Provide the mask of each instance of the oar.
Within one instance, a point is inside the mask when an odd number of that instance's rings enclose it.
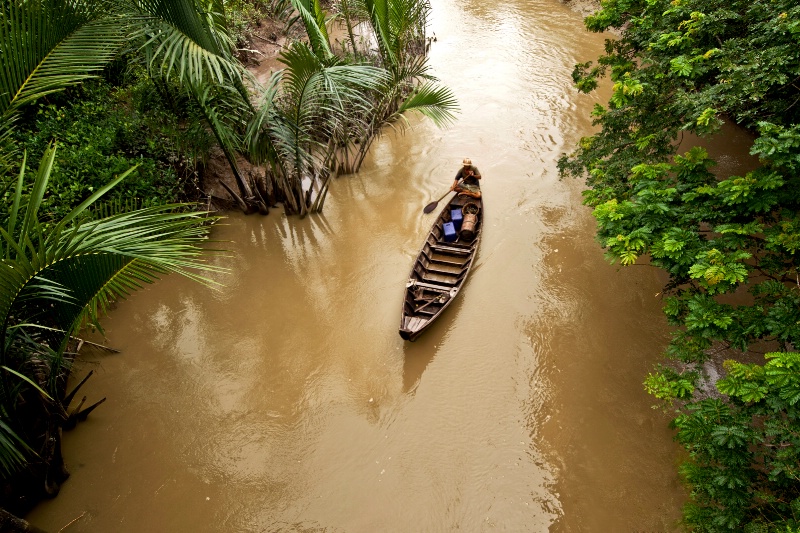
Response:
[[[423,211],[426,215],[427,214],[433,211],[437,206],[440,201],[444,198],[451,192],[454,192],[452,191],[448,191],[438,199],[426,205]]]

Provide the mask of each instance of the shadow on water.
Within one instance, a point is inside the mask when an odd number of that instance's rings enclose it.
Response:
[[[404,340],[403,393],[414,394],[421,381],[422,375],[431,362],[446,338],[451,326],[460,312],[463,302],[463,295],[447,309],[437,321],[414,342]],[[463,290],[470,284],[468,280]]]
[[[433,358],[436,352],[436,348],[444,335],[444,331],[436,333],[428,332],[415,342],[404,341],[403,391],[404,393],[413,394],[416,390],[419,384],[423,373]]]

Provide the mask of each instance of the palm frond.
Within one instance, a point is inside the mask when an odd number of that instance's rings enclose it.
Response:
[[[35,314],[39,323],[64,330],[69,336],[89,305],[90,310],[102,309],[109,298],[123,297],[141,282],[151,282],[159,273],[176,272],[207,284],[214,284],[196,272],[222,270],[204,262],[200,245],[207,241],[209,229],[204,213],[186,210],[182,204],[154,206],[98,219],[79,217],[80,213],[101,197],[105,190],[99,191],[62,221],[45,231],[36,214],[42,193],[48,181],[56,148],[52,147],[46,151],[23,216],[18,222],[20,229],[10,226],[11,232],[0,228],[0,251],[5,250],[0,261],[0,320],[5,331],[12,315],[17,321]]]
[[[13,234],[15,228],[22,195],[22,191],[27,160],[27,153],[24,153],[19,175],[17,180],[16,187],[13,198],[12,207],[9,215],[8,230],[8,234]],[[5,255],[6,259],[10,259],[9,253],[11,249],[9,246]]]
[[[10,368],[6,366],[0,366],[0,369],[4,370],[8,372],[27,383],[35,389],[41,394],[47,398],[52,400],[52,397],[45,391],[36,383],[27,376]]]
[[[417,111],[421,113],[432,120],[437,126],[442,127],[453,122],[459,107],[456,99],[452,92],[446,87],[438,87],[432,83],[428,83],[415,88],[411,95],[399,106],[398,113],[402,114],[408,111]]]
[[[21,153],[20,149],[14,141],[13,134],[13,127],[17,118],[16,114],[12,113],[3,118],[0,118],[0,176],[4,177],[0,192],[0,196],[4,196],[7,190],[11,188],[13,181],[11,180],[6,181],[5,177],[13,173],[14,169],[19,163]]]
[[[395,53],[393,43],[390,19],[390,0],[363,0],[364,7],[369,15],[370,24],[376,37],[381,57],[384,63],[384,67],[389,68],[394,65],[398,65],[398,58]]]
[[[0,118],[6,123],[15,110],[27,103],[85,80],[101,69],[114,57],[124,38],[116,18],[109,15],[105,8],[105,3],[100,0],[88,0],[68,2],[61,0],[30,0],[22,2],[3,2],[0,11],[0,68],[4,74],[0,79]]]
[[[251,196],[250,187],[241,175],[236,160],[236,154],[243,146],[243,134],[254,111],[249,99],[242,98],[241,94],[236,88],[229,85],[202,82],[198,85],[190,83],[190,93],[194,98],[207,123],[228,161],[241,192],[244,197]]]
[[[405,83],[410,84],[423,80],[430,81],[438,81],[436,77],[429,73],[430,68],[428,64],[427,57],[423,56],[416,56],[407,59],[403,64],[390,69],[392,78],[391,81],[392,84],[401,84]]]
[[[295,43],[282,53],[279,60],[287,66],[283,73],[283,104],[280,108],[286,117],[284,123],[290,127],[294,137],[285,136],[285,140],[296,151],[293,164],[298,171],[304,170],[304,165],[314,166],[304,154],[314,152],[313,146],[320,146],[332,137],[335,129],[355,116],[366,114],[373,107],[372,94],[386,84],[389,78],[385,70],[367,65],[346,65],[338,58],[320,59],[305,43]]]
[[[408,46],[413,40],[422,40],[424,37],[424,31],[430,11],[430,4],[425,0],[391,0],[389,8],[389,26],[391,33],[393,46],[396,53],[404,51],[404,47]]]
[[[266,87],[262,89],[261,96],[250,121],[247,126],[244,141],[251,159],[256,164],[262,164],[267,163],[273,166],[279,166],[284,174],[287,170],[282,165],[285,148],[291,144],[294,133],[293,126],[288,124],[277,103],[279,92],[283,76],[283,71],[278,71],[271,76]]]
[[[176,29],[199,47],[218,56],[231,57],[232,42],[226,26],[223,6],[221,0],[214,0],[207,5],[205,10],[200,12],[198,3],[194,0],[135,0],[135,5],[145,20],[160,20]]]
[[[218,83],[235,83],[242,78],[243,70],[232,54],[232,41],[226,29],[224,13],[219,0],[214,1],[210,12],[199,12],[197,3],[192,0],[139,0],[135,3],[138,10],[135,15],[126,19],[130,29],[130,39],[144,39],[143,47],[151,70],[159,72],[164,76],[176,74],[179,80],[200,86],[205,80],[212,80]]]
[[[252,113],[252,109],[249,103],[242,99],[237,91],[229,85],[221,85],[210,83],[205,83],[200,86],[192,86],[191,92],[199,106],[214,134],[223,148],[233,152],[241,148],[242,144],[241,133],[245,131],[247,123]]]
[[[310,42],[311,48],[316,56],[322,59],[330,58],[333,54],[330,48],[330,42],[325,19],[326,16],[320,5],[319,0],[291,0],[294,7],[303,23]]]
[[[5,477],[15,472],[26,463],[26,457],[25,452],[32,453],[32,451],[29,447],[13,430],[5,421],[3,416],[0,416],[0,471]]]

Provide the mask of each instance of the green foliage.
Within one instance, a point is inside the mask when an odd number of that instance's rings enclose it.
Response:
[[[27,2],[4,2],[0,11],[0,65],[4,74],[0,79],[0,116],[4,122],[23,106],[47,95],[83,81],[100,71],[113,57],[125,38],[118,23],[106,17],[107,5],[103,0],[86,0],[78,2],[65,2],[57,0],[34,0]]]
[[[104,16],[105,0],[86,0],[82,2],[65,2],[57,0],[33,0],[26,2],[3,2],[0,6],[0,106],[0,175],[6,175],[13,167],[18,151],[9,136],[22,108],[46,95],[51,95],[94,76],[111,60],[124,39],[117,23]]]
[[[272,77],[248,124],[244,142],[253,161],[269,164],[274,184],[287,210],[301,214],[320,209],[332,172],[356,172],[372,141],[383,126],[402,120],[406,111],[418,111],[440,125],[451,121],[457,106],[450,90],[435,84],[435,79],[429,74],[424,49],[424,28],[429,6],[424,0],[356,1],[342,4],[354,52],[339,58],[331,49],[326,25],[329,19],[318,0],[290,0],[307,33],[308,42],[294,42],[282,51],[278,59],[287,67]],[[364,17],[379,44],[377,56],[370,50],[359,50],[352,32],[352,19]],[[308,190],[304,190],[302,177],[310,177]]]
[[[243,81],[247,76],[242,66],[233,56],[233,43],[227,28],[222,0],[211,0],[201,3],[194,0],[78,0],[66,3],[53,0],[31,0],[24,2],[12,2],[0,10],[1,42],[0,51],[1,81],[5,101],[0,97],[0,169],[7,170],[16,152],[8,139],[23,106],[82,82],[97,75],[101,69],[112,63],[125,45],[129,45],[129,52],[142,60],[152,81],[164,88],[175,83],[188,95],[227,156],[241,189],[249,191],[235,164],[235,150],[239,148],[246,118],[240,117],[242,108],[251,111],[250,95]]]
[[[89,83],[53,102],[35,106],[28,114],[29,120],[21,122],[14,135],[18,143],[26,147],[32,158],[40,158],[53,140],[58,139],[60,147],[56,163],[56,172],[50,182],[49,193],[42,208],[54,218],[59,218],[116,176],[136,165],[135,174],[114,191],[110,198],[137,199],[144,202],[167,203],[176,201],[182,194],[190,163],[180,155],[182,145],[189,143],[185,133],[178,128],[174,121],[163,121],[169,110],[164,108],[160,99],[149,98],[141,86],[147,84],[147,79],[126,90],[115,90],[101,81]],[[210,141],[206,135],[197,146],[208,145]],[[131,113],[130,104],[145,111]],[[10,191],[6,191],[6,199],[10,198]]]
[[[678,439],[690,453],[691,460],[680,469],[692,491],[693,502],[687,507],[686,522],[697,531],[746,530],[785,531],[800,527],[800,440],[800,411],[797,404],[800,399],[800,353],[769,353],[764,366],[727,361],[725,365],[728,375],[717,383],[718,390],[730,399],[726,402],[714,399],[706,399],[692,404],[673,421],[678,431]]]
[[[269,203],[285,200],[290,211],[304,214],[313,195],[298,184],[310,173],[314,189],[326,189],[316,181],[321,173],[326,184],[332,168],[352,168],[336,161],[335,147],[357,139],[364,148],[382,125],[402,116],[403,111],[418,110],[440,125],[452,119],[456,104],[449,90],[432,85],[433,79],[426,71],[424,30],[429,6],[425,0],[357,1],[354,9],[374,24],[386,73],[373,66],[373,58],[363,56],[357,65],[348,65],[333,56],[328,42],[326,16],[319,2],[310,0],[208,0],[78,0],[66,4],[52,0],[35,0],[10,4],[1,11],[0,66],[4,66],[6,104],[0,100],[0,169],[13,167],[14,152],[10,131],[19,139],[34,130],[29,116],[25,132],[19,132],[15,122],[24,106],[92,78],[110,64],[119,77],[121,56],[134,64],[140,60],[152,90],[129,94],[134,115],[127,117],[103,95],[71,110],[57,104],[40,110],[40,131],[34,131],[32,152],[39,153],[67,121],[77,128],[67,135],[59,162],[65,184],[55,184],[51,207],[63,210],[132,163],[134,157],[141,178],[117,193],[124,197],[170,198],[183,186],[175,181],[175,170],[182,176],[187,162],[171,153],[175,149],[188,153],[189,161],[206,152],[209,136],[202,131],[207,127],[230,164],[239,189],[235,198],[244,209],[268,209],[260,192],[238,171],[237,153],[256,154],[269,168],[269,179],[296,181],[292,188],[273,182],[267,189],[277,191]],[[285,18],[292,8],[298,12],[307,29],[314,54],[331,74],[324,76],[323,98],[309,94],[322,86],[310,85],[302,91],[280,91],[274,79],[266,89],[261,88],[234,57],[237,36],[232,33],[225,7],[246,25],[263,9]],[[135,116],[148,92],[167,102],[139,114],[153,118],[161,107],[174,109],[176,116],[161,115],[167,123],[185,119],[183,134],[172,135]],[[293,73],[294,60],[287,63],[286,79],[313,79],[304,71]],[[308,163],[317,147],[326,146],[316,165]],[[340,99],[335,93],[345,87],[349,94]],[[293,153],[290,166],[280,154]],[[332,128],[330,118],[346,117]],[[366,152],[358,148],[356,159],[362,161]],[[263,109],[257,110],[251,102],[260,100]],[[368,70],[373,75],[367,84],[363,76]],[[352,99],[355,86],[363,93]]]
[[[42,474],[34,483],[52,492],[60,480],[50,478],[52,468],[60,476],[60,427],[68,418],[57,391],[66,374],[65,350],[70,337],[84,320],[95,321],[106,305],[162,274],[174,271],[202,281],[196,270],[214,270],[202,262],[199,244],[206,240],[209,219],[184,204],[162,203],[175,197],[188,161],[176,155],[176,147],[197,146],[189,152],[200,155],[208,145],[196,118],[203,117],[224,149],[231,135],[223,118],[232,108],[218,95],[236,93],[239,103],[250,104],[240,65],[233,58],[221,0],[200,3],[193,0],[28,0],[3,3],[0,12],[0,165],[5,206],[0,233],[0,469],[5,481],[21,470]],[[130,72],[123,63],[135,66],[146,65],[148,76],[133,80],[133,87],[113,90],[104,84],[81,85],[106,70],[116,84]],[[131,173],[137,177],[97,214],[88,211],[94,202]],[[18,157],[22,145],[43,158],[34,183],[26,183],[26,156]],[[66,145],[57,162],[50,144],[54,138],[63,138]],[[157,93],[163,105],[147,105],[147,97]],[[52,189],[48,192],[52,172],[57,166]],[[13,166],[19,178],[8,177]],[[129,211],[134,204],[150,206]]]
[[[587,27],[597,32],[614,26],[622,31],[621,39],[607,42],[606,53],[593,68],[589,63],[576,66],[575,79],[581,91],[593,88],[598,77],[610,73],[614,86],[609,108],[597,107],[593,114],[601,132],[582,141],[575,153],[559,162],[563,174],[587,175],[586,203],[593,207],[598,223],[598,237],[609,257],[627,266],[644,257],[670,274],[672,292],[682,302],[683,312],[672,314],[676,325],[685,325],[698,336],[744,348],[756,342],[774,339],[786,346],[799,342],[793,308],[798,296],[796,252],[800,246],[800,171],[800,116],[791,84],[800,73],[800,48],[794,46],[800,9],[791,2],[740,2],[725,6],[690,0],[670,3],[652,0],[647,2],[604,2],[601,11],[587,19]],[[751,152],[760,156],[764,165],[742,176],[718,176],[713,173],[714,163],[702,148],[694,147],[684,154],[675,154],[676,140],[683,129],[702,135],[715,132],[723,115],[759,130]],[[755,301],[752,306],[716,307],[699,298],[739,292],[745,287]],[[749,64],[740,59],[759,57]]]
[[[320,4],[319,0],[291,0],[293,6],[304,25],[308,39],[308,44],[315,55],[322,61],[329,59],[333,56],[331,49],[327,26],[327,13],[324,12]]]
[[[659,372],[649,374],[644,383],[645,389],[648,393],[661,400],[667,405],[672,405],[674,400],[686,400],[690,399],[695,390],[695,383],[698,378],[698,374],[694,372],[690,372],[683,374],[679,373],[668,367],[660,366]]]
[[[797,530],[800,513],[797,444],[796,354],[770,354],[763,367],[751,363],[727,363],[728,375],[718,383],[721,398],[707,398],[696,380],[713,347],[749,352],[756,343],[771,343],[786,353],[800,345],[800,274],[797,254],[800,247],[800,126],[797,85],[800,76],[800,6],[793,0],[733,0],[723,3],[704,0],[604,0],[599,11],[585,20],[591,31],[618,30],[619,39],[608,39],[603,57],[576,66],[572,79],[583,93],[595,89],[601,77],[609,76],[614,86],[607,106],[596,105],[592,116],[599,133],[581,140],[574,153],[558,161],[562,174],[586,178],[585,203],[593,208],[598,224],[598,239],[610,259],[626,265],[644,259],[668,273],[664,313],[676,330],[666,352],[682,371],[663,365],[644,382],[648,391],[663,402],[678,401],[677,437],[692,458],[681,470],[692,490],[692,500],[684,512],[688,527],[700,531],[758,531]],[[677,154],[678,140],[685,131],[700,136],[714,135],[728,119],[756,133],[751,152],[762,161],[759,167],[740,176],[720,174],[704,149],[695,147]]]
[[[242,48],[249,44],[251,33],[254,27],[259,25],[264,18],[270,17],[280,20],[287,19],[291,5],[290,0],[224,0],[224,6],[230,35],[237,48]]]
[[[200,245],[207,240],[210,220],[201,212],[188,211],[186,205],[170,204],[98,216],[88,211],[102,196],[135,170],[130,169],[103,186],[58,220],[43,222],[40,215],[56,157],[55,147],[51,146],[45,150],[34,182],[26,187],[24,165],[16,181],[7,220],[0,232],[0,404],[0,471],[5,479],[12,474],[41,447],[42,435],[34,431],[38,419],[49,417],[47,412],[32,410],[31,406],[53,407],[53,416],[65,412],[65,407],[52,403],[59,401],[57,385],[66,364],[64,354],[69,338],[86,319],[95,322],[110,301],[125,297],[132,291],[166,273],[176,272],[208,284],[196,271],[220,270],[204,263]]]

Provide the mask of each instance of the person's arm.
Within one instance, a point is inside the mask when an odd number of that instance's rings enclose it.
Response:
[[[454,181],[450,188],[450,191],[454,191],[458,183],[462,177],[463,175],[463,169],[459,169],[456,174],[454,180]]]
[[[473,177],[474,177],[479,180],[481,179],[481,175],[480,172],[477,167],[474,167],[472,168],[473,172]]]

